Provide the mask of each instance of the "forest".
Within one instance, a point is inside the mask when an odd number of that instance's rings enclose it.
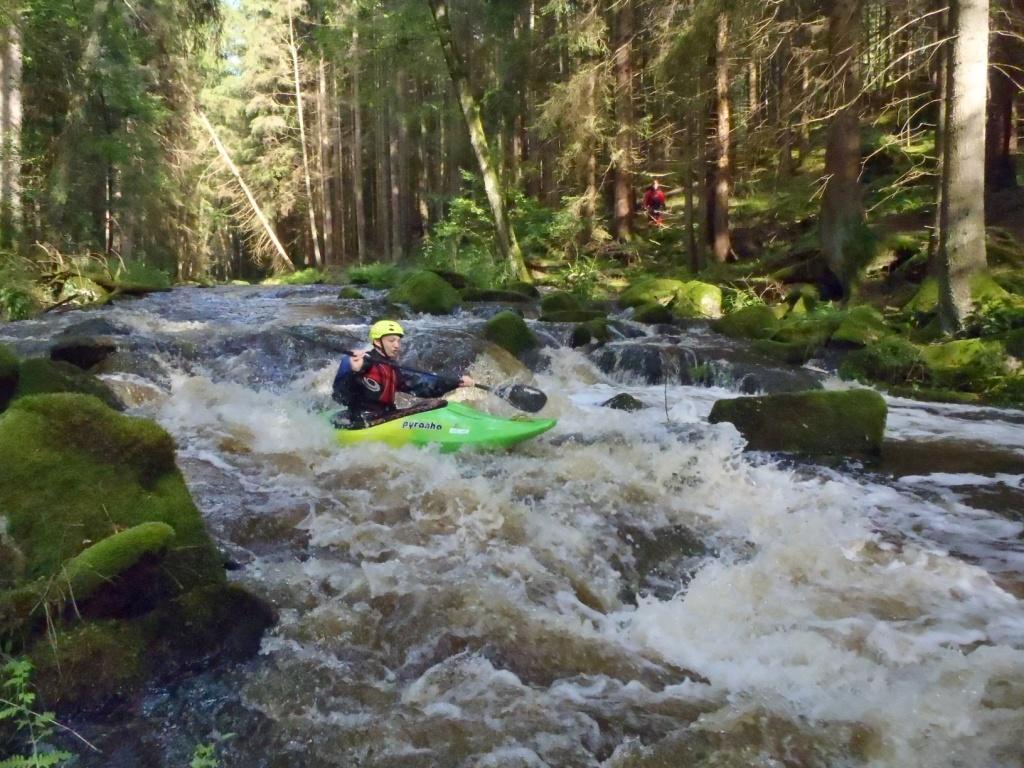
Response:
[[[155,2],[5,1],[3,5],[1,310],[14,319],[56,304],[95,300],[115,286],[270,279],[320,282],[372,264],[413,264],[472,275],[479,289],[536,281],[566,288],[587,300],[606,298],[643,276],[694,277],[725,289],[725,310],[763,303],[859,302],[901,310],[924,283],[944,334],[980,325],[1004,332],[1024,326],[1019,297],[1023,223],[1018,152],[1022,105],[1024,4],[1017,0],[942,2],[689,0],[685,2],[482,0]],[[654,179],[668,192],[665,215],[649,219],[639,201]]]

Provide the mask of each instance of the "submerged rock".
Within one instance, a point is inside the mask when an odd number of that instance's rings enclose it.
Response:
[[[623,411],[632,412],[638,411],[647,408],[647,405],[635,397],[627,393],[620,393],[600,404],[601,406]]]
[[[730,422],[746,437],[748,450],[782,451],[816,455],[878,455],[881,451],[887,411],[884,399],[874,390],[859,389],[844,391],[820,391],[720,400],[715,403],[709,417],[709,423]]]

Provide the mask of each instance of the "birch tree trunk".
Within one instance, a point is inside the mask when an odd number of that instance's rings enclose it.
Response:
[[[22,56],[19,20],[15,18],[4,28],[0,29],[0,246],[8,247],[14,244],[21,229],[21,151],[22,91]]]
[[[825,158],[825,188],[822,199],[819,230],[822,249],[826,264],[842,285],[844,296],[849,296],[854,291],[865,239],[862,193],[859,182],[861,145],[858,103],[859,93],[858,57],[861,34],[861,0],[834,0],[829,21],[830,92],[833,96],[834,115],[828,130]]]
[[[948,332],[961,329],[972,308],[970,289],[971,278],[986,269],[984,199],[986,92],[977,84],[986,82],[988,62],[988,0],[953,0],[950,4],[950,34],[947,86],[946,134],[944,155],[939,254],[939,308],[942,325]]]
[[[449,73],[456,91],[484,183],[486,194],[492,211],[499,248],[503,256],[509,263],[510,271],[521,281],[532,282],[506,211],[498,174],[492,163],[487,139],[481,119],[479,106],[472,92],[466,70],[456,46],[450,23],[447,0],[427,0],[433,17]]]
[[[311,242],[314,253],[314,263],[317,268],[322,268],[323,264],[319,243],[317,228],[313,193],[304,122],[304,114],[300,75],[298,51],[294,31],[294,22],[290,7],[288,16],[289,26],[289,48],[292,60],[298,125],[299,129],[304,180],[306,193]]]

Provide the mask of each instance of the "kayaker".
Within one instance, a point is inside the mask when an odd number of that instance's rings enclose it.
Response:
[[[382,320],[371,325],[369,336],[372,348],[365,351],[357,351],[342,358],[333,383],[333,400],[348,407],[349,425],[355,428],[363,427],[398,410],[395,405],[395,392],[401,391],[423,398],[436,398],[458,387],[472,387],[476,382],[467,374],[458,378],[435,375],[426,375],[398,368],[387,363],[398,363],[404,331],[400,324],[392,320]]]

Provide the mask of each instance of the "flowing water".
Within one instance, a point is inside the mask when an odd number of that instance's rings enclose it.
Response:
[[[698,327],[668,337],[622,322],[622,339],[591,353],[561,347],[568,329],[534,324],[546,343],[532,382],[546,391],[556,429],[507,453],[442,453],[368,445],[339,450],[323,417],[338,353],[356,344],[381,306],[376,300],[337,302],[332,288],[178,289],[109,309],[2,326],[0,338],[24,354],[39,353],[65,327],[125,332],[104,376],[136,414],[157,419],[178,441],[180,467],[237,580],[273,603],[281,616],[252,661],[149,692],[132,714],[115,722],[79,724],[105,753],[81,758],[84,766],[184,766],[195,744],[218,741],[225,766],[521,767],[788,766],[1022,766],[1024,758],[1024,413],[890,399],[886,453],[881,463],[819,465],[744,452],[732,425],[706,423],[714,400],[760,387],[787,389],[824,373],[761,370],[735,344]],[[476,335],[492,307],[452,317],[406,319],[408,363],[455,372],[467,364],[480,381],[500,376]],[[599,404],[624,391],[651,406],[634,414]],[[479,406],[502,413],[503,402],[485,399]],[[631,363],[655,355],[661,368]]]

